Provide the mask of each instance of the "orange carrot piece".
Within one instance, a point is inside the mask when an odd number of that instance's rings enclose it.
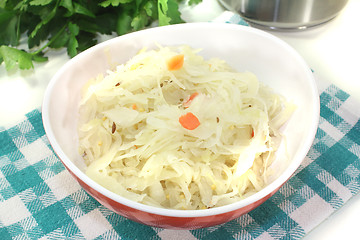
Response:
[[[195,97],[199,95],[199,93],[195,92],[192,94],[191,94],[188,101],[192,101]]]
[[[176,55],[169,59],[167,63],[167,67],[169,71],[180,70],[178,69],[182,68],[184,61],[184,55],[182,54],[178,54],[180,55]]]
[[[135,104],[133,104],[132,107],[133,110],[136,110],[137,109],[137,105]]]
[[[194,93],[190,95],[189,99],[185,102],[184,102],[183,106],[186,108],[188,108],[189,107],[192,100],[198,95],[200,94],[196,92],[194,92]]]
[[[179,120],[180,123],[185,129],[192,130],[196,129],[200,124],[200,122],[196,116],[193,113],[189,112],[180,117]]]

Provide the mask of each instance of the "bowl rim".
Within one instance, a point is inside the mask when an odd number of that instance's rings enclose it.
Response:
[[[125,206],[145,212],[163,216],[184,218],[205,217],[232,212],[252,204],[259,200],[264,198],[282,186],[293,174],[306,156],[314,140],[318,126],[320,115],[320,103],[318,91],[312,71],[300,54],[283,40],[273,35],[262,30],[236,24],[207,22],[200,22],[198,23],[184,23],[150,28],[130,33],[107,40],[96,45],[80,53],[62,66],[51,79],[45,91],[42,106],[42,117],[45,133],[54,151],[60,160],[67,169],[69,171],[91,188],[105,196]],[[57,141],[50,122],[49,112],[51,95],[57,82],[61,79],[60,76],[70,67],[73,62],[86,56],[90,52],[103,48],[112,43],[116,42],[120,39],[132,38],[138,36],[149,33],[163,32],[174,28],[178,30],[193,28],[194,29],[225,28],[230,31],[245,31],[267,38],[280,44],[300,63],[300,67],[304,69],[304,77],[310,80],[311,92],[314,102],[311,113],[308,114],[314,117],[314,121],[304,142],[304,146],[301,152],[297,154],[291,163],[279,177],[258,192],[237,202],[222,206],[208,209],[194,210],[183,210],[169,209],[151,206],[136,202],[112,192],[90,178],[74,164],[64,152]]]

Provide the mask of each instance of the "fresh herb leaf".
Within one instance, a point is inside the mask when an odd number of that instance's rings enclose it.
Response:
[[[77,19],[77,23],[82,31],[84,31],[95,34],[99,33],[102,34],[112,34],[116,29],[116,20],[117,20],[113,15],[109,13],[104,13],[106,14],[98,15],[95,19],[87,18]]]
[[[68,31],[64,31],[64,33],[60,36],[62,37],[55,38],[49,45],[49,47],[56,49],[62,48],[62,47],[66,46],[68,42],[70,37],[70,33]]]
[[[118,35],[122,35],[127,33],[131,31],[131,27],[132,17],[129,16],[131,15],[125,14],[120,14],[117,19],[116,26],[116,32]]]
[[[80,52],[83,51],[93,46],[97,43],[96,36],[95,36],[92,34],[85,32],[80,32],[80,33],[77,37],[78,43],[79,45],[77,49],[79,53]]]
[[[95,18],[97,16],[88,9],[86,7],[79,4],[75,2],[74,5],[74,12],[76,13],[85,15],[91,17],[91,18]]]
[[[72,0],[61,0],[61,3],[60,1],[59,6],[63,7],[68,10],[67,14],[64,15],[64,17],[68,17],[72,16],[75,12],[72,2]]]
[[[195,5],[201,3],[201,0],[189,0],[188,4],[191,5]]]
[[[160,26],[165,25],[175,24],[183,22],[181,18],[181,14],[179,11],[178,7],[178,3],[174,0],[158,0],[158,6],[159,24]]]
[[[134,1],[132,0],[107,0],[103,2],[100,5],[100,6],[105,7],[111,6],[110,5],[114,7],[118,7],[121,3],[122,4],[128,3]]]
[[[13,7],[15,11],[16,10],[26,11],[29,5],[27,1],[21,1],[19,2]]]
[[[49,59],[48,58],[40,55],[32,55],[32,57],[33,61],[38,62],[45,62]]]
[[[158,7],[159,21],[159,25],[161,26],[165,25],[169,25],[171,20],[171,19],[167,14],[167,13],[169,9],[168,4],[168,0],[158,0]]]
[[[16,12],[10,12],[2,11],[2,9],[0,9],[0,26],[3,26],[3,28],[0,32],[0,45],[2,44],[14,46],[18,45],[18,35],[16,30],[19,19],[18,15],[17,17],[15,13]]]
[[[168,7],[167,16],[171,19],[169,24],[176,24],[185,22],[181,19],[181,14],[179,10],[178,3],[174,0],[168,0]]]
[[[30,3],[30,5],[40,6],[44,6],[49,4],[53,1],[51,0],[32,0]]]
[[[6,70],[10,70],[18,66],[19,69],[26,69],[33,68],[33,62],[40,62],[48,60],[45,54],[52,49],[66,48],[69,56],[72,57],[84,50],[96,44],[99,34],[114,34],[121,35],[148,27],[153,23],[161,25],[175,24],[183,22],[178,6],[179,0],[104,0],[98,1],[78,0],[0,0],[0,26],[2,26],[0,33],[0,65],[5,65]],[[27,39],[27,50],[18,49],[20,42],[25,42]],[[202,0],[188,0],[192,4],[198,3]]]
[[[9,71],[13,69],[14,69],[17,65],[19,69],[24,70],[33,68],[33,61],[36,62],[44,62],[48,60],[48,58],[41,55],[41,53],[38,54],[25,52],[24,50],[19,50],[19,49],[3,45],[1,46],[0,47],[0,65],[3,61],[4,62],[6,67],[6,70]]]
[[[30,37],[33,38],[35,37],[38,31],[52,19],[56,15],[57,7],[58,6],[54,7],[50,13],[43,18],[41,22],[36,25],[35,29],[31,32]]]
[[[19,68],[24,70],[25,69],[29,69],[33,67],[32,60],[33,57],[32,54],[25,52],[25,51],[10,47],[3,45],[0,48],[0,55],[4,62],[6,66],[6,70],[9,71],[14,68],[18,63]]]
[[[145,3],[144,8],[145,11],[148,16],[153,18],[157,15],[158,11],[157,10],[157,6],[155,2],[153,1],[149,1]]]
[[[69,33],[69,38],[67,47],[68,51],[68,55],[71,57],[73,57],[77,54],[78,42],[76,38],[76,37],[79,33],[79,26],[70,22],[68,26]]]
[[[131,23],[131,27],[136,31],[144,28],[146,25],[148,21],[148,19],[146,15],[140,14],[136,16],[132,19]]]

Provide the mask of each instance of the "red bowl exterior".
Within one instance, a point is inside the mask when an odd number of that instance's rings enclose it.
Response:
[[[195,217],[177,217],[160,215],[139,210],[122,204],[113,200],[92,188],[78,177],[65,166],[71,174],[88,193],[100,203],[109,209],[120,215],[136,222],[154,227],[172,229],[185,230],[189,230],[209,227],[225,223],[241,216],[256,208],[263,203],[278,191],[279,187],[263,198],[251,204],[233,211],[211,216]]]
[[[297,75],[297,78],[290,78],[293,80],[291,84],[284,84],[292,87],[284,88],[286,93],[291,92],[286,90],[294,89],[302,86],[306,86],[306,95],[302,96],[301,94],[294,99],[303,106],[310,106],[302,110],[305,117],[301,117],[300,120],[308,119],[311,121],[303,125],[311,135],[300,136],[300,147],[296,148],[296,141],[293,149],[301,149],[295,151],[294,159],[283,174],[290,175],[290,170],[295,171],[295,164],[300,164],[299,156],[304,158],[313,141],[318,125],[320,105],[316,85],[313,77],[307,65],[296,52],[286,45],[276,39],[269,41],[271,34],[263,33],[255,33],[256,29],[248,28],[232,25],[223,25],[219,24],[215,29],[220,30],[224,30],[224,38],[213,38],[217,42],[223,42],[218,39],[225,40],[235,31],[237,37],[250,36],[250,40],[254,39],[256,43],[262,38],[266,39],[263,45],[267,47],[256,52],[262,53],[266,50],[266,54],[254,55],[251,49],[257,46],[250,45],[250,51],[245,54],[251,54],[264,60],[264,65],[271,54],[277,54],[279,50],[284,49],[277,60],[282,63],[286,63],[284,56],[289,58],[289,71],[279,75],[281,79]],[[210,216],[192,217],[178,217],[161,215],[143,211],[120,203],[108,197],[94,189],[76,174],[75,168],[73,173],[69,167],[73,164],[67,166],[66,161],[62,161],[64,165],[85,190],[103,205],[118,214],[137,222],[155,227],[177,229],[195,229],[209,227],[227,222],[239,217],[254,209],[263,203],[275,193],[280,187],[277,188],[262,198],[253,203],[238,209],[232,211]],[[70,91],[70,86],[73,75],[77,74],[77,71],[68,66],[74,62],[70,62],[57,73],[51,81],[44,96],[43,109],[43,118],[44,128],[48,136],[51,144],[55,143],[53,147],[54,151],[58,151],[64,156],[64,160],[71,161],[61,149],[60,144],[74,144],[74,142],[69,140],[68,134],[64,134],[66,139],[61,139],[58,146],[57,139],[59,137],[63,138],[62,134],[54,134],[61,132],[61,127],[65,126],[64,123],[69,124],[65,127],[75,127],[63,118],[67,115],[72,121],[78,112],[78,108],[70,108],[70,104],[77,103],[74,99],[78,96]],[[175,30],[171,30],[169,35],[164,34],[165,43],[178,44],[184,40],[186,44],[188,38],[181,39],[177,42],[177,37],[184,36],[182,30],[188,34],[193,34],[197,32],[192,27],[187,30],[180,25],[177,25]],[[91,62],[91,58],[102,56],[101,49],[104,45],[78,56],[75,62],[75,67],[83,66]],[[151,32],[148,35],[146,31],[150,31],[150,29],[144,31],[147,40],[141,41],[135,35],[129,35],[130,37],[118,43],[125,43],[125,45],[119,49],[125,49],[130,43],[134,42],[134,47],[139,47],[143,44],[150,44],[149,41],[156,42],[156,38],[150,38]],[[244,66],[251,69],[255,66],[261,65],[258,61],[252,62],[243,57],[239,58],[235,57],[236,61],[240,61]],[[58,104],[62,100],[56,92],[59,87],[68,91],[61,92],[61,97],[67,97],[72,100],[64,104]],[[102,70],[104,61],[96,61],[93,66],[99,64],[99,68],[94,68],[96,71],[89,71],[92,73]],[[272,67],[267,67],[260,71],[265,75],[273,74]],[[211,28],[204,23],[199,23],[200,29],[209,29],[208,33],[212,33]],[[230,52],[235,45],[235,42],[229,42],[229,48],[225,48],[226,52]],[[194,34],[195,38],[190,38],[190,40],[196,40],[197,44],[202,44],[201,39],[197,39],[198,35]],[[298,130],[290,132],[291,136],[297,137]],[[205,45],[205,50],[207,46],[212,49],[212,42]],[[116,46],[115,42],[110,42],[108,46]],[[83,73],[90,68],[80,68]],[[245,48],[236,48],[237,51],[244,51]],[[217,48],[213,53],[219,53],[221,49]],[[269,45],[274,51],[268,53]],[[281,86],[282,81],[278,81],[276,86]],[[61,110],[59,114],[55,114],[60,106]],[[57,121],[63,123],[52,126]],[[248,32],[250,33],[241,34],[240,31]],[[232,31],[228,34],[226,29]],[[230,58],[232,55],[224,54]],[[290,127],[296,126],[295,122]],[[285,72],[278,68],[279,72]],[[309,98],[312,101],[304,101]],[[285,180],[282,174],[281,180]],[[65,78],[64,82],[59,81]],[[268,46],[267,41],[271,42]],[[142,34],[138,32],[133,34]],[[81,80],[76,82],[80,84]],[[250,62],[249,65],[244,63]],[[194,22],[193,26],[197,26]],[[278,65],[283,67],[283,64]],[[76,63],[79,59],[78,65]],[[292,70],[299,69],[299,71]],[[302,104],[304,102],[309,104]],[[286,94],[285,97],[290,95]],[[235,29],[235,26],[239,31]]]

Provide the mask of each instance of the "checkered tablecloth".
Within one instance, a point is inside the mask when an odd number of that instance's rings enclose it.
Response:
[[[199,230],[172,230],[155,228],[136,223],[114,213],[101,205],[84,191],[66,170],[54,153],[46,137],[42,123],[41,112],[38,108],[27,114],[21,122],[9,128],[0,128],[0,239],[169,239],[298,239],[304,236],[360,191],[360,104],[345,92],[333,85],[318,81],[321,104],[320,122],[314,143],[300,167],[293,176],[278,192],[262,205],[244,216],[224,224]],[[241,19],[232,17],[229,22],[241,21]]]

